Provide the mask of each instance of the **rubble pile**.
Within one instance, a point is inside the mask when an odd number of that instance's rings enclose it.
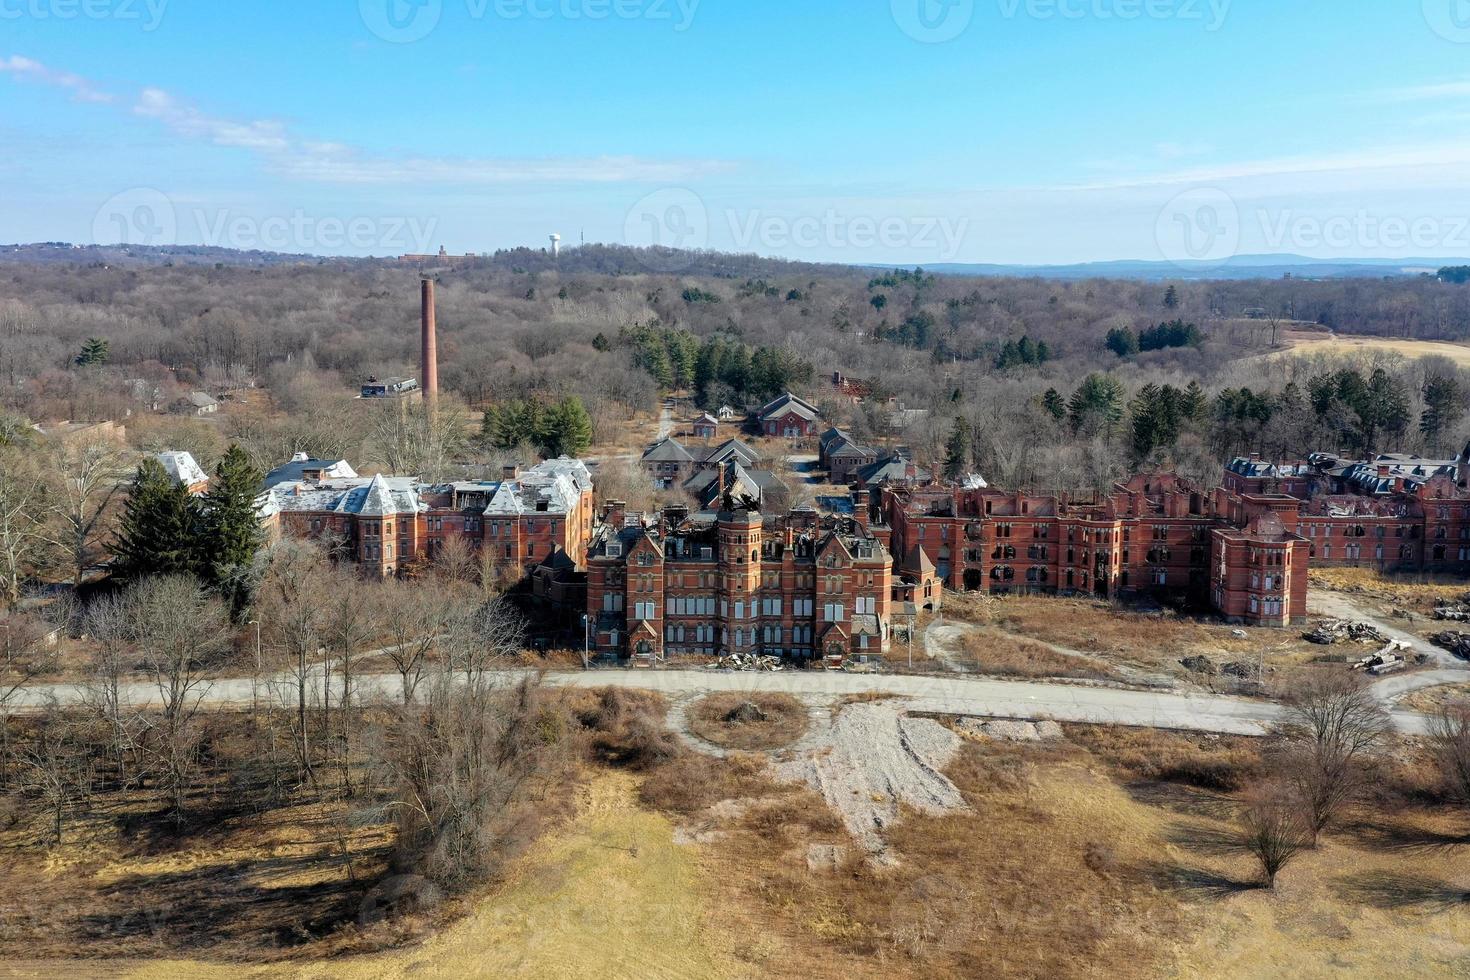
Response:
[[[726,714],[725,722],[735,724],[745,724],[769,721],[767,714],[758,706],[751,702],[745,702]]]
[[[1463,660],[1470,660],[1470,633],[1458,631],[1445,631],[1431,637],[1431,642]]]
[[[1376,653],[1363,658],[1350,665],[1351,670],[1362,670],[1376,676],[1404,669],[1408,666],[1407,659],[1399,653],[1410,648],[1409,644],[1402,641],[1392,641]]]
[[[759,671],[774,672],[783,670],[780,658],[746,653],[734,653],[720,658],[707,666],[711,669],[739,671]]]
[[[1433,614],[1435,620],[1462,622],[1470,621],[1470,607],[1462,602],[1453,604],[1436,607]]]
[[[1344,642],[1363,643],[1386,643],[1388,638],[1371,624],[1341,620],[1326,620],[1302,635],[1310,642],[1322,645],[1331,645]]]

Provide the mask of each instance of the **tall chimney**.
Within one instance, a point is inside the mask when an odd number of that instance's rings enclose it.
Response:
[[[422,281],[422,323],[421,382],[426,402],[432,404],[437,401],[438,384],[437,337],[435,297],[435,285],[432,279],[425,277]]]

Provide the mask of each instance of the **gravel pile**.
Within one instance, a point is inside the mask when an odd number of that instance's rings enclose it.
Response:
[[[793,782],[803,782],[817,790],[840,817],[854,838],[877,859],[887,854],[882,831],[899,818],[902,804],[935,814],[965,807],[961,793],[942,771],[961,745],[958,735],[934,721],[907,717],[896,706],[902,702],[883,701],[848,706],[840,713],[829,732],[812,751],[798,759],[775,766],[778,778]]]

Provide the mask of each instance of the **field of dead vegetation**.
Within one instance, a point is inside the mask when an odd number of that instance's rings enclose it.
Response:
[[[1259,662],[1269,671],[1287,671],[1308,667],[1322,650],[1300,638],[1299,631],[1240,627],[1168,611],[1142,612],[1096,600],[1042,596],[978,597],[946,597],[945,617],[977,625],[970,652],[980,664],[993,661],[1002,673],[1031,677],[1047,676],[1116,679],[1129,669],[1152,672],[1207,685],[1223,684],[1240,678],[1229,670],[1253,675]],[[1193,660],[1193,667],[1185,667],[1184,660]]]
[[[1288,346],[1284,353],[1292,355],[1324,355],[1345,357],[1358,355],[1391,354],[1411,359],[1434,356],[1447,358],[1460,367],[1470,366],[1470,346],[1449,342],[1415,340],[1409,339],[1332,334],[1311,330],[1285,330],[1283,340]]]
[[[1470,973],[1470,811],[1437,795],[1416,746],[1398,743],[1379,769],[1372,796],[1282,873],[1274,892],[1259,888],[1255,864],[1241,844],[1238,816],[1246,790],[1264,766],[1260,740],[1067,724],[1059,741],[1028,743],[966,739],[942,772],[962,796],[961,804],[930,813],[904,808],[877,827],[886,860],[875,862],[824,798],[803,783],[782,781],[767,754],[738,752],[720,760],[681,749],[651,726],[665,708],[655,696],[577,691],[573,710],[593,723],[599,750],[582,771],[567,808],[487,889],[430,919],[411,920],[378,937],[381,948],[317,946],[311,958],[283,949],[277,962],[240,963],[200,941],[150,953],[142,925],[107,948],[113,958],[80,965],[34,958],[60,955],[60,943],[25,948],[32,959],[0,966],[0,975],[174,977],[406,978],[411,976],[752,978],[794,976],[876,978],[1264,977],[1443,977]],[[192,870],[222,866],[262,878],[259,889],[311,888],[336,875],[328,847],[288,873],[318,815],[283,808],[252,844],[234,836],[162,862],[145,855],[65,864],[45,876],[51,889],[84,877],[105,885],[139,875],[186,877]],[[34,906],[35,883],[16,879],[7,892]],[[225,880],[204,876],[192,886],[202,900]],[[901,703],[860,701],[838,711]]]

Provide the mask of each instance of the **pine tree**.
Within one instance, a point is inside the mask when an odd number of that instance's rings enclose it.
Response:
[[[1452,377],[1435,374],[1427,380],[1423,393],[1425,408],[1421,416],[1420,429],[1426,441],[1427,448],[1434,453],[1440,452],[1445,431],[1456,423],[1463,414],[1463,405],[1459,383]]]
[[[962,416],[957,416],[951,433],[946,444],[945,476],[951,480],[957,480],[966,473],[970,466],[973,432],[971,424]]]
[[[592,420],[580,399],[573,396],[564,399],[547,410],[542,420],[539,449],[546,458],[555,458],[561,456],[578,457],[584,454],[592,443]]]
[[[203,529],[208,578],[229,602],[233,611],[238,614],[245,606],[250,592],[249,572],[263,539],[255,504],[264,475],[251,464],[247,455],[238,445],[232,445],[217,467],[214,479],[204,500]]]
[[[200,570],[199,528],[200,512],[198,501],[187,488],[170,477],[156,458],[148,457],[140,466],[131,487],[119,525],[117,540],[114,547],[114,574],[125,580],[136,580],[152,576],[172,574],[197,574]]]
[[[1174,285],[1169,285],[1166,291],[1164,299],[1164,306],[1169,309],[1173,309],[1177,307],[1179,303],[1178,291]]]
[[[1137,333],[1131,329],[1122,327],[1110,329],[1105,340],[1105,346],[1120,358],[1127,358],[1139,353],[1139,338]]]
[[[109,343],[106,339],[98,338],[89,338],[84,344],[76,360],[77,366],[101,366],[108,360],[110,352]]]
[[[1042,406],[1058,423],[1066,419],[1067,411],[1066,402],[1055,388],[1049,388],[1042,397]]]
[[[1192,380],[1183,392],[1180,407],[1180,416],[1183,421],[1199,423],[1206,420],[1208,412],[1208,401],[1198,380]]]

